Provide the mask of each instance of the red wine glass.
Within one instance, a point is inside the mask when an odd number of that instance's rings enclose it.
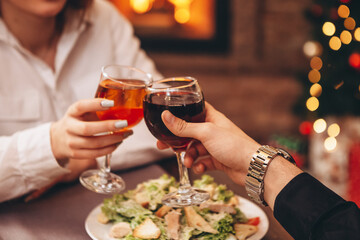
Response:
[[[198,205],[209,199],[209,195],[206,191],[194,188],[191,186],[188,174],[188,170],[184,165],[184,159],[187,148],[192,143],[193,139],[176,136],[168,130],[161,119],[161,115],[164,110],[168,110],[177,117],[189,122],[202,122],[205,120],[204,105],[204,99],[203,94],[197,80],[191,77],[175,77],[161,80],[154,82],[152,86],[147,87],[147,92],[144,101],[144,119],[149,130],[156,138],[170,146],[176,155],[179,169],[180,185],[177,191],[168,194],[161,200],[166,206],[179,207],[194,205]]]

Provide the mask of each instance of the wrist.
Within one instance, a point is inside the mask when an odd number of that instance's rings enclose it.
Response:
[[[275,208],[274,207],[275,200],[277,196],[280,192],[294,177],[303,172],[303,171],[293,164],[281,156],[278,156],[273,159],[271,163],[268,167],[266,175],[264,179],[264,200],[267,202],[271,209]]]
[[[289,177],[291,180],[291,176],[287,175],[286,169],[281,169],[281,171],[277,168],[277,164],[271,164],[275,158],[279,159],[278,155],[288,164],[293,165],[297,169],[295,166],[295,162],[291,155],[284,150],[272,147],[267,145],[264,145],[258,148],[251,158],[250,165],[245,180],[245,187],[249,197],[254,201],[258,203],[267,206],[269,203],[273,208],[273,196],[276,196],[278,188],[282,186],[286,181]],[[271,181],[268,176],[266,182],[271,183],[270,187],[265,189],[265,178],[269,173]],[[265,190],[267,190],[267,196],[270,196],[265,200]],[[269,172],[269,168],[271,169],[270,174]]]

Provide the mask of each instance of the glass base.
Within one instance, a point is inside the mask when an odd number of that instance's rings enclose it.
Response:
[[[84,172],[81,175],[79,179],[82,185],[88,189],[95,192],[103,194],[112,194],[119,193],[125,189],[125,183],[123,179],[117,175],[112,173],[105,173],[99,170],[88,170]]]
[[[188,206],[199,205],[205,201],[207,201],[210,197],[209,193],[203,190],[198,189],[190,187],[186,188],[184,188],[177,190],[179,191],[172,192],[168,194],[163,197],[162,202],[165,205],[172,207],[184,207]]]

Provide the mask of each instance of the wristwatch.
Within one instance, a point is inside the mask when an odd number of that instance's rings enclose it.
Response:
[[[264,179],[268,166],[273,159],[277,156],[281,156],[290,162],[296,165],[296,164],[293,158],[288,152],[283,149],[279,148],[275,148],[267,145],[262,145],[256,152],[252,157],[248,171],[248,173],[245,179],[245,186],[248,196],[254,201],[265,206],[268,206],[264,199]]]

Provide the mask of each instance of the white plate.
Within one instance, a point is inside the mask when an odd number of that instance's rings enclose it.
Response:
[[[238,196],[239,200],[239,207],[244,214],[249,218],[256,217],[260,217],[260,223],[258,226],[258,232],[252,236],[246,240],[259,240],[263,238],[268,230],[269,226],[269,222],[267,217],[264,211],[258,206],[252,202],[242,197]],[[111,223],[107,224],[102,224],[98,222],[97,217],[101,210],[101,203],[91,211],[88,216],[85,222],[85,227],[86,231],[90,237],[94,240],[117,240],[109,236],[110,229],[112,225]]]

